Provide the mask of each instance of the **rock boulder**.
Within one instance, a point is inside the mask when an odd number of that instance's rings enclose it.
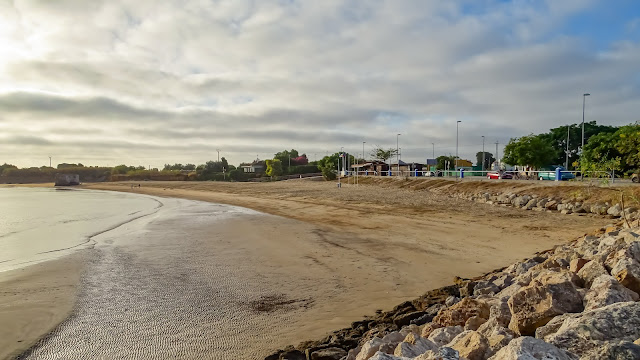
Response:
[[[622,302],[637,301],[639,297],[638,294],[621,285],[616,279],[608,275],[602,275],[595,279],[590,289],[587,293],[584,299],[585,310],[591,310],[612,304]]]
[[[465,331],[456,337],[446,346],[458,351],[460,357],[470,360],[482,360],[486,359],[488,354],[490,351],[490,347],[489,342],[485,336],[475,331]]]
[[[592,351],[605,345],[606,342],[617,341],[625,341],[632,342],[640,337],[640,302],[626,302],[624,303],[617,303],[571,316],[564,321],[556,333],[545,337],[545,341],[572,352],[581,355]]]
[[[522,335],[534,335],[536,328],[544,325],[554,317],[569,312],[579,312],[583,310],[582,298],[574,285],[572,273],[564,271],[565,272],[555,272],[543,273],[531,282],[531,284],[521,289],[508,300],[508,304],[512,314],[509,328],[517,334]]]
[[[506,346],[501,349],[493,356],[488,359],[493,360],[531,360],[535,359],[540,360],[578,360],[577,356],[559,348],[553,345],[532,337],[524,336],[513,340]]]

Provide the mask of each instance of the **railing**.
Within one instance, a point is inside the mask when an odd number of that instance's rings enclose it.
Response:
[[[490,179],[541,180],[555,180],[555,170],[508,170],[499,172],[495,171],[466,170],[461,173],[460,170],[438,170],[434,171],[422,170],[403,170],[397,171],[393,170],[379,171],[358,171],[346,172],[346,176],[379,176],[402,177],[408,177],[412,178],[425,177],[468,178],[486,178]],[[605,179],[609,180],[613,183],[617,178],[615,172],[606,172],[602,171],[581,173],[580,171],[571,171],[561,170],[561,180],[580,180]]]

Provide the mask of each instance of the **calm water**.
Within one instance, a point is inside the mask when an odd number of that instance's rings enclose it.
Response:
[[[10,270],[37,262],[59,257],[84,246],[93,245],[91,237],[141,217],[155,213],[163,204],[152,197],[111,192],[102,192],[86,190],[59,190],[52,188],[0,188],[0,271]]]

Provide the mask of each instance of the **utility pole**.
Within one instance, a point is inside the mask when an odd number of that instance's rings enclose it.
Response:
[[[50,156],[49,155],[50,165],[49,167],[51,168],[52,166],[52,157]]]
[[[497,169],[499,172],[500,168],[500,164],[498,152],[498,146],[499,142],[497,140],[495,144],[496,146],[496,161],[498,164],[498,169]]]
[[[217,161],[220,162],[220,158],[219,153],[220,153],[220,149],[216,149],[218,155],[217,156]]]
[[[432,143],[432,158],[435,159],[435,143]]]
[[[485,136],[482,136],[482,172],[486,171],[485,170]]]

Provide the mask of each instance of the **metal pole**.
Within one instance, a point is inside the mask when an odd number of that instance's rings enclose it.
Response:
[[[343,151],[344,147],[341,147],[340,155],[339,160],[340,165],[341,169],[340,174],[344,171],[344,162]]]
[[[397,134],[397,150],[396,154],[397,160],[397,176],[399,176],[400,169],[399,158],[399,136],[402,134]]]
[[[218,155],[217,156],[217,162],[220,162],[220,156],[219,155],[220,149],[216,149]]]
[[[569,135],[570,125],[567,125],[567,135],[566,148],[566,152],[565,169],[568,170],[568,166],[569,148]]]
[[[582,135],[581,152],[584,147],[585,134],[585,130],[584,126],[585,122],[585,110],[586,96],[590,96],[590,94],[589,93],[585,93],[584,95],[583,93],[583,103],[582,122]]]
[[[51,168],[52,166],[52,157],[50,156],[49,155],[50,165],[49,167]]]
[[[432,143],[432,158],[435,159],[435,145],[436,144]]]
[[[500,169],[500,164],[498,152],[498,146],[499,142],[497,140],[495,144],[496,146],[496,160],[498,167],[496,170],[499,171]]]
[[[363,157],[363,163],[366,162],[365,157],[365,152],[364,147],[365,149],[365,143],[367,142],[363,141],[362,143],[363,147],[363,153],[362,151]]]
[[[459,130],[458,132],[460,120],[458,120],[456,124],[456,156],[454,160],[455,162],[454,166],[454,170],[457,171],[458,160],[458,140]],[[457,173],[456,176],[457,178]]]
[[[486,171],[485,170],[485,136],[482,136],[482,152],[483,150],[482,157],[482,172]]]

